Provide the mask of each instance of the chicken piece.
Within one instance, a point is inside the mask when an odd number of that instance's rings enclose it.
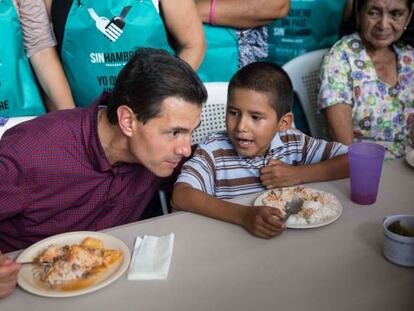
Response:
[[[103,264],[107,267],[113,264],[117,261],[122,258],[122,254],[120,251],[112,250],[104,250],[103,255]]]
[[[88,237],[83,240],[82,246],[89,248],[102,249],[103,249],[103,242],[100,240],[95,238],[89,237]]]
[[[97,249],[86,248],[80,245],[72,245],[66,248],[67,252],[62,258],[55,262],[52,268],[50,269],[45,277],[45,281],[49,284],[53,286],[61,284],[77,279],[86,278],[94,267],[102,265],[103,261],[102,255],[102,251]]]
[[[46,266],[42,266],[38,278],[51,288],[70,289],[86,286],[95,280],[108,267],[114,264],[123,258],[122,252],[116,250],[104,249],[102,241],[91,237],[87,237],[83,241],[81,245],[77,244],[60,247],[56,245],[51,245],[35,259],[39,262],[48,262],[52,264]]]
[[[80,245],[72,245],[69,249],[66,259],[69,262],[73,264],[78,265],[82,267],[92,267],[102,265],[103,262],[102,257],[102,253],[100,249],[86,248]]]

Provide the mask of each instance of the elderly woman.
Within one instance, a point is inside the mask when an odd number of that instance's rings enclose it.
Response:
[[[344,37],[334,45],[324,58],[321,71],[321,85],[318,102],[320,109],[325,113],[331,135],[333,139],[348,145],[355,141],[374,141],[386,147],[386,158],[391,159],[403,157],[412,144],[409,139],[408,116],[413,107],[414,97],[414,49],[400,40],[411,18],[413,9],[413,0],[360,0],[355,2],[354,10],[357,32]]]

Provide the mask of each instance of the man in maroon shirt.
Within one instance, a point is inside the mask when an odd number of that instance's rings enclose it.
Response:
[[[181,160],[191,154],[190,140],[192,132],[199,125],[202,106],[207,97],[205,88],[191,67],[183,61],[160,50],[141,48],[120,73],[112,94],[101,98],[90,107],[54,112],[13,127],[6,132],[0,142],[0,248],[3,252],[24,248],[39,240],[58,233],[82,230],[98,230],[139,220],[148,203],[158,189],[162,177],[170,176]],[[0,297],[5,296],[13,290],[19,266],[0,253]]]

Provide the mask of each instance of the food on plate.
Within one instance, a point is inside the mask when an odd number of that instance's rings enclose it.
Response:
[[[123,256],[121,251],[109,249],[105,249],[102,240],[90,237],[86,237],[80,245],[76,244],[60,246],[54,244],[49,246],[37,256],[34,260],[36,264],[35,275],[35,279],[39,280],[42,284],[49,288],[65,290],[72,290],[86,287],[94,283],[100,275],[122,260]]]
[[[308,188],[300,187],[293,187],[291,188],[283,188],[271,190],[262,198],[261,204],[277,208],[284,212],[286,204],[294,198],[302,198],[304,201],[301,211],[296,214],[291,215],[286,222],[289,225],[309,225],[322,223],[338,215],[340,207],[340,204],[337,199],[333,194]]]

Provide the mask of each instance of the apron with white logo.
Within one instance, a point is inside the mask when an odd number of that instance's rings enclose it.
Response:
[[[77,106],[86,106],[90,104],[104,91],[111,91],[114,86],[118,74],[123,67],[133,56],[139,47],[162,48],[174,55],[173,49],[169,46],[166,29],[158,10],[158,0],[117,0],[95,1],[79,0],[73,2],[67,18],[61,52],[62,62]]]
[[[314,50],[331,47],[338,39],[339,30],[342,20],[342,16],[345,4],[345,0],[310,0],[306,1],[300,0],[292,0],[288,16],[282,19],[278,19],[268,25],[269,55],[266,60],[282,65],[294,58],[301,55]]]
[[[0,3],[0,116],[5,117],[11,117],[37,115],[45,113],[46,111],[43,103],[23,45],[23,37],[18,16],[11,0],[2,0]]]
[[[207,47],[204,59],[200,67],[197,72],[202,81],[207,82],[229,81],[234,73],[238,70],[239,60],[238,38],[235,29],[216,26],[204,25]]]

